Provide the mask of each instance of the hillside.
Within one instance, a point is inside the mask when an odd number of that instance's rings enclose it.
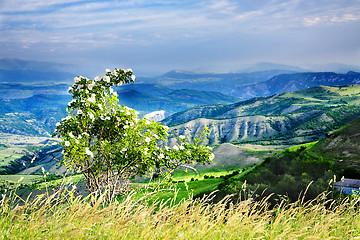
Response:
[[[225,142],[240,143],[251,141],[260,141],[266,144],[270,141],[274,143],[278,142],[299,143],[313,141],[325,136],[326,133],[342,126],[350,122],[360,116],[360,85],[350,85],[352,86],[333,87],[320,86],[294,92],[290,92],[269,97],[257,98],[229,105],[200,106],[186,111],[175,114],[162,121],[162,123],[172,127],[174,135],[181,134],[191,137],[201,132],[206,124],[209,128],[212,134],[208,137],[207,144],[216,144]]]
[[[120,88],[118,92],[119,104],[128,106],[139,111],[142,115],[150,112],[163,110],[169,113],[174,113],[188,109],[196,106],[203,105],[230,103],[232,103],[240,100],[235,97],[228,96],[218,92],[198,91],[189,89],[173,90],[167,91],[163,88],[156,85],[147,85],[143,88],[139,83],[136,87],[130,86],[124,89]],[[150,94],[154,92],[158,92],[155,94]]]
[[[50,136],[56,123],[62,118],[66,116],[66,109],[67,103],[71,100],[71,96],[64,91],[67,85],[38,85],[32,86],[25,84],[2,84],[0,92],[7,92],[0,100],[0,132],[7,133],[13,133],[25,135],[40,136]],[[140,116],[150,112],[162,110],[166,112],[166,116],[173,113],[204,104],[233,103],[240,99],[228,96],[220,93],[191,90],[175,90],[167,89],[156,86],[146,86],[141,92],[133,89],[124,89],[120,88],[118,92],[119,98],[119,104],[128,106],[140,112]],[[162,88],[162,95],[158,91],[158,96],[146,93],[148,89],[153,89],[153,93]]]
[[[292,201],[297,200],[299,192],[304,191],[310,182],[313,181],[306,195],[309,199],[315,198],[319,194],[329,188],[329,182],[335,175],[337,180],[343,177],[360,179],[360,148],[360,117],[346,126],[314,144],[286,150],[279,154],[266,159],[263,163],[259,164],[254,170],[242,176],[229,179],[222,183],[219,187],[223,194],[236,193],[236,189],[240,189],[245,180],[249,189],[260,193],[264,191],[275,194],[274,199],[278,195],[286,196]]]
[[[311,150],[314,155],[321,156],[334,160],[338,165],[345,167],[352,167],[358,169],[360,174],[360,117],[349,124],[343,127],[337,131],[323,139],[318,142]]]

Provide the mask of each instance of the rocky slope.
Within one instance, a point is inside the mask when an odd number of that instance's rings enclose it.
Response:
[[[165,119],[162,123],[172,126],[172,132],[173,136],[182,135],[192,138],[202,132],[205,125],[209,128],[211,132],[206,141],[207,144],[217,144],[227,142],[235,142],[261,141],[266,144],[270,141],[273,143],[277,141],[289,143],[289,139],[293,143],[298,143],[311,141],[324,137],[326,133],[342,126],[350,122],[360,116],[360,85],[351,85],[353,86],[333,87],[320,86],[291,93],[286,93],[264,98],[257,98],[235,104],[197,107],[180,113],[175,114]],[[170,144],[174,143],[174,137],[170,137]]]

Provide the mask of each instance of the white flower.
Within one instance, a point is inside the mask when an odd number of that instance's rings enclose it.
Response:
[[[96,101],[96,99],[91,97],[87,99],[88,102],[95,103]]]
[[[93,122],[94,119],[94,115],[91,113],[88,114],[88,115]]]
[[[90,148],[86,147],[85,149],[85,153],[92,158],[93,158],[93,152],[88,149]]]
[[[129,110],[128,112],[127,110],[126,115],[130,115],[131,114]]]
[[[98,104],[99,109],[102,110],[103,110],[103,108],[101,104]]]
[[[128,136],[127,133],[124,133],[123,136],[126,137]]]
[[[126,72],[132,72],[134,71],[130,68],[129,68],[124,71]]]
[[[179,148],[180,150],[184,150],[185,149],[183,145],[182,144]]]
[[[60,121],[59,123],[58,121],[55,126],[58,127],[61,125]]]
[[[158,155],[159,159],[163,159],[165,157],[163,153],[162,152],[159,156]]]
[[[65,141],[65,146],[69,147],[70,146],[70,142],[69,141]]]
[[[126,129],[130,127],[128,125],[124,125],[123,128]]]
[[[84,112],[80,109],[78,109],[77,113],[78,115],[82,115],[83,113]]]
[[[73,103],[77,101],[74,99],[72,100],[68,103],[69,108],[70,107],[72,103]]]
[[[114,96],[118,96],[117,92],[115,90],[113,93]]]
[[[75,139],[75,143],[78,144],[79,144],[79,143],[78,139]]]
[[[109,69],[104,70],[108,73],[112,71]]]
[[[135,75],[132,75],[131,77],[132,81],[135,81],[135,77],[136,79]]]
[[[152,140],[148,137],[146,137],[145,140],[146,143],[148,143]]]
[[[148,121],[147,119],[145,122],[146,125],[149,125],[150,123],[149,119]]]
[[[181,140],[185,139],[185,136],[184,135],[180,135],[179,137]]]
[[[167,146],[165,146],[166,151],[169,151],[171,149]]]
[[[94,81],[98,82],[99,80],[100,82],[100,77],[98,76],[97,75],[94,79]]]
[[[107,117],[106,115],[105,120],[110,120],[111,119],[108,115]]]
[[[74,89],[71,87],[70,87],[68,88],[68,92],[70,92]]]
[[[93,88],[95,84],[96,83],[91,83],[88,85],[88,89],[91,91]]]
[[[74,138],[74,136],[72,132],[70,132],[69,135],[69,137]]]
[[[105,82],[110,83],[110,77],[108,76],[104,76],[103,79]]]
[[[124,148],[120,151],[125,152],[128,150],[125,148]]]
[[[75,83],[78,83],[81,79],[79,77],[75,77],[74,80]]]
[[[215,156],[212,152],[209,157],[209,160],[213,160],[215,157]]]
[[[212,150],[214,149],[212,147],[206,146],[207,149]]]
[[[167,126],[163,126],[163,128],[167,131],[169,131],[169,127]]]
[[[172,147],[174,148],[173,149],[177,151],[178,149],[179,151],[179,147],[176,145]]]
[[[111,94],[112,94],[114,90],[110,87],[109,89],[110,93]]]

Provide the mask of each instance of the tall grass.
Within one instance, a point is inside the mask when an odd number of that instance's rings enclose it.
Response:
[[[212,195],[199,199],[186,199],[177,204],[173,199],[149,204],[134,197],[135,193],[132,193],[122,200],[104,206],[102,196],[97,199],[91,196],[86,198],[74,197],[71,191],[67,193],[59,192],[51,196],[42,195],[32,200],[26,200],[20,204],[14,204],[16,197],[8,196],[1,200],[0,239],[203,239],[353,239],[360,238],[360,222],[359,197],[347,198],[341,201],[327,200],[322,194],[315,200],[305,203],[300,200],[291,204],[283,202],[271,209],[267,199],[257,202],[249,199],[232,204],[230,195],[217,203],[211,203]]]

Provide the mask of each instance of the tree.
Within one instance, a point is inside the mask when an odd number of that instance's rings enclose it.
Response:
[[[101,78],[96,76],[93,80],[81,76],[75,77],[73,86],[69,88],[72,98],[67,107],[68,116],[56,124],[55,136],[59,137],[64,148],[64,159],[63,164],[72,171],[82,172],[86,179],[89,190],[94,193],[106,193],[107,201],[112,201],[117,195],[127,191],[130,178],[137,175],[141,176],[156,171],[168,171],[186,163],[210,163],[215,156],[210,152],[211,148],[200,145],[201,139],[197,138],[192,142],[183,136],[179,136],[179,144],[170,148],[164,144],[165,138],[168,134],[169,128],[146,118],[140,119],[136,111],[125,106],[118,105],[117,93],[111,87],[134,82],[135,78],[131,69],[124,70],[118,69],[111,71],[107,68],[106,75]]]

